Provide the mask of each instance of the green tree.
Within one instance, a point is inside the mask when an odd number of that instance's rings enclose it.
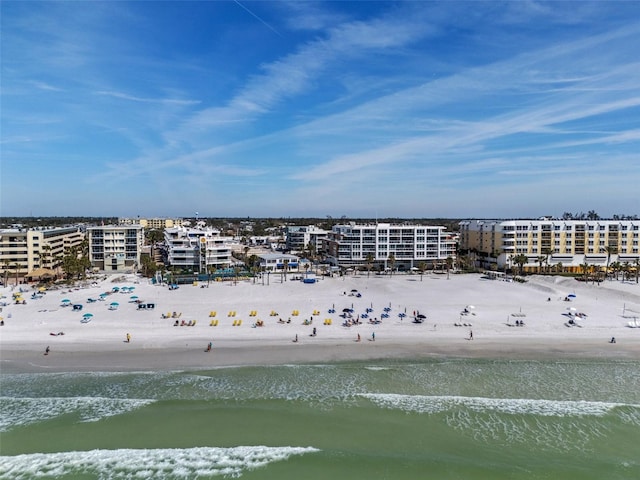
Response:
[[[549,272],[551,268],[550,261],[551,257],[554,253],[554,249],[552,248],[547,248],[543,250],[543,254],[545,255],[546,271]]]
[[[609,266],[612,253],[613,254],[617,254],[617,247],[612,245],[610,245],[605,247],[604,246],[604,250],[607,254],[607,262],[605,274],[607,277],[609,273]]]
[[[15,275],[15,285],[17,286],[19,282],[19,278],[20,270],[21,266],[17,262],[13,264],[13,267]]]
[[[513,256],[513,261],[519,268],[519,274],[522,276],[524,273],[524,265],[528,262],[528,258],[526,255],[522,254],[518,254],[518,255]]]
[[[450,271],[453,265],[454,261],[452,257],[448,256],[446,259],[447,277],[448,280],[450,277]]]
[[[3,286],[7,286],[11,262],[7,259],[6,258],[2,260],[3,266],[3,271],[4,277]]]
[[[396,261],[396,260],[395,256],[393,252],[391,252],[388,257],[388,263],[390,270],[390,274],[393,275],[394,268]]]
[[[426,262],[422,261],[420,262],[419,262],[417,266],[418,270],[420,273],[420,278],[422,282],[424,273],[427,268],[427,266]]]
[[[370,275],[370,273],[373,265],[374,259],[374,257],[372,253],[368,253],[366,257],[366,262],[368,275],[366,276],[369,277]]]

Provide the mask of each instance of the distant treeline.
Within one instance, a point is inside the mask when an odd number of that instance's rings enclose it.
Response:
[[[362,223],[422,224],[445,226],[448,231],[457,231],[460,219],[442,218],[362,218],[334,217],[328,216],[323,218],[315,217],[210,217],[189,218],[192,222],[203,221],[206,225],[224,230],[229,229],[236,229],[243,230],[242,226],[251,225],[253,234],[259,235],[271,228],[278,228],[290,225],[313,225],[329,230],[335,225],[351,222]],[[102,224],[113,225],[118,223],[118,217],[90,217],[69,216],[65,217],[0,217],[0,228],[8,228],[18,225],[24,228],[30,228],[46,226],[58,227],[79,224],[98,225]]]

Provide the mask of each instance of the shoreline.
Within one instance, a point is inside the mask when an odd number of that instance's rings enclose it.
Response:
[[[103,348],[93,352],[82,350],[52,350],[48,356],[44,356],[42,350],[24,349],[3,349],[0,359],[0,373],[5,374],[38,373],[157,372],[200,370],[249,366],[271,366],[301,364],[325,364],[351,362],[379,362],[398,361],[402,362],[456,359],[531,361],[640,361],[640,350],[637,343],[621,344],[609,344],[603,341],[569,342],[564,339],[553,342],[535,342],[512,344],[494,339],[481,340],[476,339],[465,344],[443,344],[436,341],[424,343],[411,343],[388,340],[365,341],[360,345],[342,344],[323,342],[311,344],[285,345],[279,342],[270,343],[214,346],[211,352],[206,352],[198,346],[159,348],[140,348],[109,350]]]

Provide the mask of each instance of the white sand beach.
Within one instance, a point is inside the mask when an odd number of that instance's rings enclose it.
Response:
[[[303,363],[380,358],[417,359],[431,356],[513,358],[601,358],[640,359],[640,329],[628,326],[640,313],[640,285],[609,280],[599,285],[587,284],[570,278],[531,276],[525,284],[485,278],[478,274],[448,275],[430,273],[425,275],[357,276],[322,278],[312,285],[293,280],[283,281],[278,273],[266,281],[217,282],[183,285],[175,290],[132,275],[105,277],[89,287],[48,290],[39,299],[32,299],[34,289],[22,285],[24,304],[14,304],[12,296],[20,287],[1,289],[4,326],[0,327],[1,368],[3,372],[176,370],[238,365]],[[344,326],[343,309],[353,309],[353,319],[360,317],[360,325]],[[155,308],[139,310],[136,301],[154,304]],[[414,314],[426,316],[424,323],[414,323]],[[132,291],[113,292],[114,287],[133,287]],[[161,316],[175,313],[180,315],[178,320]],[[81,322],[85,314],[92,314],[89,322]],[[195,322],[195,326],[179,326],[183,322]],[[74,311],[72,305],[82,305],[82,310]],[[369,323],[370,318],[382,321],[376,324]],[[212,350],[204,352],[211,341]],[[49,346],[50,355],[42,355]]]

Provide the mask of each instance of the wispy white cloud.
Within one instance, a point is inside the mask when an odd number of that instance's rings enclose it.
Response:
[[[153,103],[167,104],[182,105],[196,105],[202,103],[197,100],[191,100],[168,98],[147,98],[139,97],[120,92],[112,91],[97,91],[96,94],[99,95],[108,96],[120,99],[134,101],[134,102]]]

